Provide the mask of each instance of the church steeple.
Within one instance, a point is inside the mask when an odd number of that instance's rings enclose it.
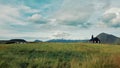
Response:
[[[95,37],[92,35],[91,39],[93,39]]]

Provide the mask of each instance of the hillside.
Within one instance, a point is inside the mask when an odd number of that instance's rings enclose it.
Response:
[[[101,41],[101,43],[105,43],[114,44],[120,44],[120,38],[110,34],[104,33],[102,33],[97,36]]]
[[[113,46],[102,44],[97,44],[79,43],[34,43],[30,44],[0,44],[0,68],[120,68],[120,46],[117,45]]]

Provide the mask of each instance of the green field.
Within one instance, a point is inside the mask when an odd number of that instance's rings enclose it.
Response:
[[[0,44],[0,68],[120,68],[120,45],[115,45],[101,44],[97,44],[79,43],[30,43],[26,44]]]

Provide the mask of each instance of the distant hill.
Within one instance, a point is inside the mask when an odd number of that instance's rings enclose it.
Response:
[[[102,33],[97,36],[101,41],[101,43],[105,43],[114,44],[120,44],[120,38],[110,34],[104,33]]]
[[[87,42],[89,40],[72,40],[60,39],[52,39],[45,42],[67,42],[65,43],[72,42]]]
[[[20,43],[26,43],[27,41],[23,39],[13,39],[9,40],[0,40],[0,44],[7,44]]]
[[[36,40],[33,42],[43,42],[40,40]]]

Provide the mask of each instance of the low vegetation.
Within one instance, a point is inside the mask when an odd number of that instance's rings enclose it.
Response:
[[[120,68],[120,46],[118,45],[99,44],[98,44],[80,43],[33,43],[29,44],[0,44],[0,68]]]

